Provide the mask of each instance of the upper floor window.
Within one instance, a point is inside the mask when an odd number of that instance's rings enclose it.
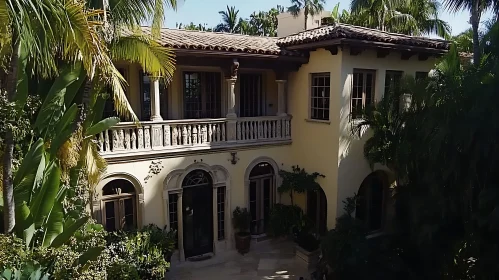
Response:
[[[351,114],[353,119],[362,117],[362,110],[367,106],[373,103],[374,95],[375,91],[375,71],[371,70],[355,69],[353,75],[353,84],[351,98]]]
[[[217,118],[221,116],[221,76],[219,72],[184,72],[183,77],[184,112],[184,118],[188,119],[205,118]]]
[[[387,70],[386,73],[385,77],[385,81],[384,94],[387,94],[399,90],[401,85],[401,81],[403,73],[402,71],[395,71]]]
[[[139,78],[140,86],[141,117],[141,120],[146,121],[150,120],[151,116],[151,78],[149,74],[140,70]],[[168,87],[161,78],[160,81],[160,113],[164,120],[168,118],[167,110],[168,106]]]
[[[311,83],[311,107],[310,118],[318,120],[329,120],[330,104],[330,73],[314,73],[310,75],[312,80]]]

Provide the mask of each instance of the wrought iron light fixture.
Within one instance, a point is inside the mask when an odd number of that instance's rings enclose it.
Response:
[[[228,160],[232,163],[231,164],[235,165],[238,162],[239,158],[237,156],[237,152],[230,152],[231,158]]]

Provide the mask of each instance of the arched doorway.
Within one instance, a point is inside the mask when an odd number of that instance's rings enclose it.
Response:
[[[321,235],[325,234],[327,230],[327,201],[326,196],[322,188],[320,188],[314,191],[307,191],[307,216],[312,223],[317,233]]]
[[[101,189],[100,211],[101,215],[101,222],[105,229],[109,232],[120,230],[131,230],[137,228],[137,193],[133,184],[127,180],[121,179],[117,179],[109,182]]]
[[[182,183],[183,195],[182,199],[183,213],[183,242],[185,257],[187,258],[213,252],[213,182],[211,177],[205,170],[194,170],[187,174]]]
[[[270,211],[275,203],[276,190],[275,189],[275,171],[271,164],[267,162],[260,162],[251,169],[249,176],[249,208],[252,218],[250,229],[251,235],[260,235],[266,233],[266,224],[269,219]]]
[[[384,171],[375,171],[367,176],[362,183],[359,189],[356,208],[356,218],[366,222],[365,224],[369,231],[373,231],[382,230],[385,224],[386,208],[389,187],[388,184],[388,177]]]

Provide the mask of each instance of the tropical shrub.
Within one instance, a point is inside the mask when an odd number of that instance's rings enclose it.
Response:
[[[107,271],[107,280],[136,280],[141,279],[138,272],[136,267],[132,264],[126,263],[122,260],[119,260],[111,264]]]
[[[301,224],[301,220],[303,215],[303,211],[300,207],[293,205],[286,205],[277,203],[279,204],[275,204],[271,210],[267,229],[268,228],[267,233],[271,236],[277,237],[286,236],[293,234],[295,228]]]
[[[153,224],[149,224],[142,229],[143,232],[149,233],[150,237],[150,242],[160,248],[166,260],[169,262],[172,254],[175,249],[177,238],[177,230],[167,230],[166,226],[162,229],[157,226],[158,225]]]
[[[304,193],[308,191],[314,191],[321,188],[320,184],[317,181],[318,178],[324,178],[325,176],[317,172],[309,173],[303,168],[301,168],[297,165],[298,166],[292,166],[292,171],[280,170],[279,173],[282,179],[281,185],[277,189],[280,194],[288,192],[293,206],[294,204],[293,193]]]
[[[164,249],[160,244],[156,244],[151,241],[151,234],[146,230],[143,231],[114,233],[110,235],[108,243],[108,253],[111,257],[111,262],[116,265],[111,272],[118,272],[123,269],[130,270],[120,265],[123,263],[134,265],[141,279],[164,279],[165,274],[168,270],[170,265],[167,261],[166,257],[163,253]],[[119,275],[110,275],[110,277],[119,277]]]

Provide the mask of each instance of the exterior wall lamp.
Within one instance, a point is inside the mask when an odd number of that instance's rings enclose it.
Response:
[[[231,164],[235,165],[238,162],[239,158],[237,156],[237,152],[230,152],[231,158],[228,160],[232,163]]]

